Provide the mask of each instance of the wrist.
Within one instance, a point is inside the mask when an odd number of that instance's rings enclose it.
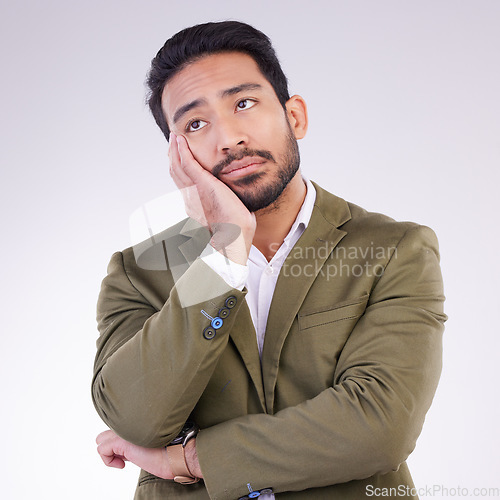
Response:
[[[230,260],[238,264],[245,265],[247,264],[248,257],[252,243],[254,231],[243,231],[235,237],[228,239],[226,234],[218,232],[213,235],[210,243],[213,248]]]
[[[203,478],[203,475],[201,471],[197,455],[196,448],[196,439],[192,439],[186,444],[185,451],[185,455],[186,463],[190,471],[193,476],[199,478]]]
[[[201,474],[198,463],[194,443],[195,438],[199,430],[198,426],[193,421],[187,421],[178,436],[171,441],[165,448],[167,461],[174,481],[181,484],[193,484],[199,481],[200,477],[196,475],[197,472]],[[187,452],[189,449],[189,459]]]

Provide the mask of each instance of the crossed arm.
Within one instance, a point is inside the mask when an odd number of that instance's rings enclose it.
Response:
[[[123,469],[126,461],[131,462],[150,473],[158,477],[165,479],[173,479],[173,474],[166,456],[166,450],[163,448],[148,448],[135,445],[121,438],[112,431],[108,430],[99,434],[96,439],[97,450],[103,461],[106,466]],[[195,443],[195,438],[186,444],[185,453],[186,461],[189,469],[195,477],[204,478],[199,465]]]

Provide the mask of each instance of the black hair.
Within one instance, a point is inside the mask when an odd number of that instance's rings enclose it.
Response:
[[[193,26],[180,31],[169,39],[159,51],[151,63],[151,68],[147,77],[146,83],[149,90],[147,98],[147,102],[156,122],[168,141],[170,135],[170,131],[161,106],[162,93],[167,82],[176,74],[189,64],[208,55],[225,52],[241,52],[249,55],[254,59],[263,75],[269,82],[273,88],[279,101],[284,109],[289,96],[287,79],[282,69],[270,40],[264,33],[245,23],[234,21],[224,21],[222,22],[212,22]]]

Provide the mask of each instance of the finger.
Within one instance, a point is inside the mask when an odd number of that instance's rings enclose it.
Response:
[[[181,191],[187,187],[185,179],[181,179],[178,174],[174,169],[170,169],[170,175],[172,179],[177,187]],[[188,185],[192,185],[189,180]]]
[[[172,133],[171,135],[168,154],[170,162],[170,167],[180,165],[180,158],[178,150],[177,137],[176,135]]]
[[[174,179],[174,174],[177,181],[176,184],[179,188],[191,185],[194,183],[189,176],[185,172],[183,167],[178,145],[177,136],[174,135],[169,149],[170,167],[170,174]]]
[[[180,159],[180,164],[184,173],[188,176],[191,182],[195,184],[198,183],[202,177],[208,175],[212,177],[196,160],[192,154],[191,150],[190,150],[186,139],[182,136],[178,136],[177,139],[178,148],[178,152]]]
[[[102,442],[106,440],[111,438],[112,436],[116,436],[116,435],[113,431],[109,430],[108,430],[101,432],[96,438],[96,442],[98,445]]]
[[[123,454],[123,450],[117,446],[117,440],[113,437],[110,438],[103,441],[99,444],[97,450],[99,454],[105,465],[109,467],[120,468],[120,469],[125,467],[125,458]]]
[[[173,133],[171,133],[170,137],[168,155],[171,164],[176,159],[174,155],[177,148],[177,144],[176,135]]]
[[[193,184],[192,180],[189,177],[183,170],[181,166],[178,163],[177,165],[171,164],[169,173],[171,177],[174,181],[179,189],[186,187],[192,186]]]
[[[177,142],[175,145],[175,154],[172,149],[171,155],[176,155],[176,159],[172,160],[171,157],[170,169],[169,173],[174,182],[178,188],[181,192],[185,188],[193,186],[193,182],[191,180],[183,170],[180,164],[180,159],[179,154],[177,148]]]
[[[107,464],[105,464],[109,467],[117,468],[119,469],[123,469],[125,466],[125,461],[119,457],[115,456],[111,462]]]
[[[101,458],[106,466],[115,468],[122,469],[125,467],[125,461],[121,456],[115,455],[104,455],[100,454]]]

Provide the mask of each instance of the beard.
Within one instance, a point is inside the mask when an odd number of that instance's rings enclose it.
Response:
[[[274,163],[277,167],[275,181],[266,184],[259,181],[264,178],[269,174],[257,172],[244,177],[233,182],[234,185],[243,189],[235,189],[229,186],[236,195],[250,212],[255,212],[268,207],[278,199],[298,171],[300,164],[300,156],[297,142],[289,125],[289,131],[286,138],[285,152],[281,156],[278,163],[270,151],[265,150],[257,150],[245,148],[235,154],[231,153],[222,161],[217,164],[212,170],[213,175],[221,180],[218,174],[233,161],[242,159],[248,156],[259,156]]]

